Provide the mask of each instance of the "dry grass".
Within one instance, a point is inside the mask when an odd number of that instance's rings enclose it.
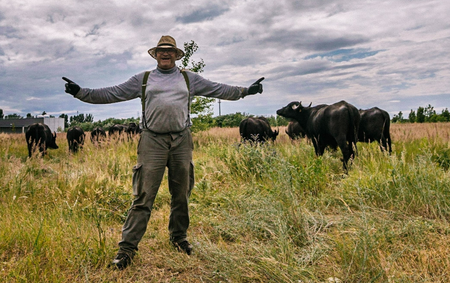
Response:
[[[345,282],[450,282],[450,227],[450,179],[446,165],[450,164],[448,152],[449,123],[432,124],[392,124],[391,129],[394,151],[390,156],[380,151],[377,145],[359,144],[359,155],[354,161],[348,175],[343,174],[339,152],[327,152],[323,157],[317,158],[311,145],[303,141],[291,142],[281,126],[276,143],[258,147],[239,146],[239,132],[237,128],[214,129],[194,134],[196,174],[196,185],[191,198],[191,225],[188,235],[196,251],[191,257],[178,252],[169,244],[167,227],[170,210],[170,196],[165,178],[157,197],[151,219],[134,264],[123,271],[111,271],[107,266],[117,250],[124,218],[131,201],[131,168],[136,161],[137,140],[121,142],[107,142],[100,147],[92,146],[88,136],[86,146],[77,154],[69,154],[64,132],[57,136],[58,150],[49,150],[48,156],[29,159],[23,134],[11,135],[0,134],[0,272],[6,282],[312,282],[326,282],[327,278],[336,277]]]
[[[399,141],[406,142],[425,138],[431,140],[439,140],[443,142],[450,142],[450,123],[422,123],[418,124],[416,123],[412,123],[399,124],[395,123],[391,125],[391,136],[393,141]]]
[[[440,140],[444,142],[450,142],[450,123],[405,123],[401,124],[397,123],[393,123],[391,126],[391,136],[393,141],[399,141],[406,142],[426,138],[430,140]],[[196,134],[197,140],[221,140],[227,142],[240,142],[239,129],[237,128],[212,128],[210,130]],[[283,142],[287,141],[289,137],[285,134],[286,126],[276,127],[271,127],[274,129],[278,129],[280,133],[276,140]]]

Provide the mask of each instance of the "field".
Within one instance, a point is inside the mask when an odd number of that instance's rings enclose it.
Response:
[[[381,151],[376,143],[368,144],[358,143],[358,153],[347,174],[343,174],[340,151],[328,152],[321,158],[315,157],[312,145],[304,140],[291,142],[280,126],[280,135],[274,144],[254,147],[239,145],[238,129],[215,129],[194,134],[194,155],[196,183],[190,202],[191,222],[188,237],[194,247],[194,254],[190,256],[177,252],[170,244],[167,231],[170,196],[165,178],[158,194],[150,222],[133,265],[123,271],[110,270],[107,266],[117,251],[117,244],[121,237],[121,227],[131,202],[131,169],[136,161],[137,139],[123,142],[110,141],[97,148],[88,141],[78,154],[69,154],[64,132],[57,135],[58,150],[49,150],[48,156],[28,158],[24,134],[0,135],[0,278],[7,282],[450,282],[450,147],[450,123],[432,124],[392,124],[393,151],[391,155]]]

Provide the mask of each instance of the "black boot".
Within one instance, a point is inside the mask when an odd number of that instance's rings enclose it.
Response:
[[[133,255],[130,256],[129,254],[122,252],[118,252],[118,253],[111,263],[110,263],[109,267],[116,268],[120,270],[121,270],[125,269],[128,265],[132,263]]]
[[[178,251],[186,253],[187,255],[191,255],[191,254],[193,247],[187,240],[185,240],[179,243],[172,242],[172,243],[178,250]]]

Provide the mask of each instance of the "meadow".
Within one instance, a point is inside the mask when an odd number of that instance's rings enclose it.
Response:
[[[158,194],[148,228],[132,265],[123,271],[111,270],[108,265],[116,253],[121,236],[121,228],[132,200],[131,187],[131,169],[137,158],[136,149],[139,138],[129,141],[110,141],[95,147],[89,140],[78,154],[69,154],[65,133],[57,134],[59,149],[49,150],[47,156],[28,158],[24,134],[0,134],[0,277],[6,282],[349,282],[450,282],[450,147],[450,123],[422,124],[392,124],[393,151],[391,155],[380,150],[377,143],[367,144],[358,143],[358,155],[353,161],[348,174],[343,174],[340,151],[328,152],[322,157],[315,157],[312,145],[304,140],[290,142],[283,126],[275,143],[258,146],[239,145],[238,128],[216,128],[194,134],[194,156],[196,183],[190,202],[191,224],[187,235],[195,250],[191,256],[179,253],[170,244],[167,230],[170,198],[165,178]]]

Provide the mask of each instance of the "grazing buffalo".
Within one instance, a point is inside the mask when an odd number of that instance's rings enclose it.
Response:
[[[43,157],[46,153],[47,148],[58,149],[56,142],[56,132],[52,134],[51,130],[46,124],[40,123],[36,123],[29,125],[25,133],[29,156],[30,157],[32,156],[32,152],[38,147]]]
[[[390,116],[386,111],[376,107],[368,109],[364,110],[359,110],[361,119],[358,134],[358,141],[363,142],[367,142],[369,143],[375,141],[379,142],[381,150],[388,150],[389,153],[393,152],[391,146],[390,127]]]
[[[120,137],[122,133],[126,133],[126,131],[128,127],[127,125],[115,124],[109,128],[109,133],[108,131],[109,137]]]
[[[307,136],[312,142],[314,146],[316,155],[323,155],[325,148],[328,147],[335,149],[338,147],[341,149],[343,156],[343,162],[344,172],[348,169],[347,165],[348,161],[355,153],[353,146],[356,148],[357,139],[360,117],[358,110],[352,105],[344,101],[339,102],[331,105],[320,105],[313,107],[309,106],[305,107],[301,105],[301,102],[292,102],[277,111],[278,115],[295,120],[299,123],[304,130]]]
[[[77,152],[80,147],[80,149],[83,147],[85,139],[85,134],[82,128],[78,127],[79,126],[76,126],[69,128],[67,132],[67,138],[69,149],[69,151],[75,153]]]
[[[242,141],[258,142],[262,143],[269,140],[275,141],[276,138],[279,132],[278,130],[273,131],[270,126],[269,121],[264,117],[250,117],[241,121],[239,128],[240,134]]]
[[[133,122],[130,122],[125,130],[125,131],[128,135],[129,138],[131,138],[136,135],[140,133],[141,133],[141,129],[140,129],[139,125]]]
[[[285,132],[289,136],[291,140],[295,140],[301,138],[302,138],[305,136],[305,132],[301,126],[300,126],[299,122],[295,121],[290,121]]]
[[[105,130],[101,127],[96,127],[91,131],[91,135],[90,138],[92,143],[95,144],[96,144],[106,139],[106,134]]]

